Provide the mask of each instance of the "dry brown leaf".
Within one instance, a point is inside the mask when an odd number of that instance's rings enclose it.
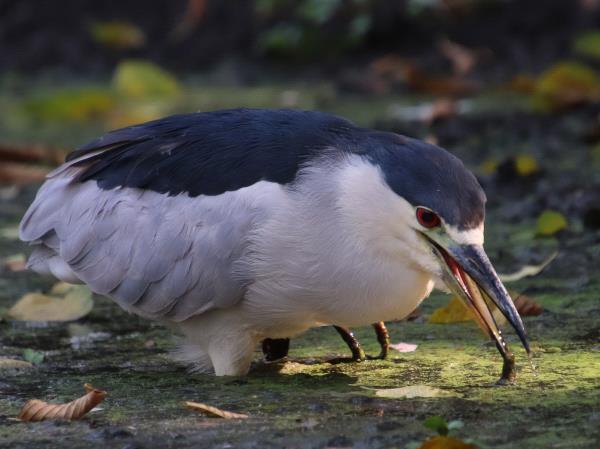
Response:
[[[520,316],[537,316],[543,314],[543,307],[532,298],[526,295],[520,294],[514,299],[514,303],[517,310]]]
[[[452,64],[454,73],[459,76],[463,76],[472,71],[477,62],[477,55],[474,51],[464,46],[451,41],[447,39],[443,39],[438,46],[440,51]]]
[[[103,401],[108,394],[104,391],[93,388],[90,384],[85,384],[83,388],[87,391],[85,395],[75,400],[65,404],[52,404],[36,399],[28,401],[23,407],[18,416],[19,420],[30,422],[35,422],[47,420],[78,420]]]
[[[457,438],[446,436],[439,435],[430,438],[423,443],[418,449],[477,449],[477,446],[467,443]]]
[[[384,56],[373,61],[370,66],[373,77],[377,82],[382,83],[389,86],[399,82],[406,83],[412,90],[440,96],[451,96],[467,94],[471,93],[479,89],[480,85],[475,81],[456,76],[445,77],[441,76],[430,76],[412,60],[406,59],[392,54]]]
[[[0,264],[2,267],[12,272],[18,272],[26,270],[26,259],[25,254],[19,253],[14,255],[1,259]]]
[[[43,181],[46,175],[50,170],[49,168],[14,162],[3,162],[0,165],[0,183],[4,184],[21,185],[25,185]]]
[[[206,404],[195,402],[189,401],[185,401],[184,405],[191,410],[203,412],[209,414],[213,416],[220,417],[226,419],[244,419],[248,418],[248,415],[242,414],[226,411],[220,409]]]
[[[17,162],[29,162],[46,163],[50,165],[57,165],[62,163],[68,151],[63,149],[48,146],[40,144],[20,145],[0,144],[0,160],[4,162],[6,161]]]
[[[449,118],[453,116],[458,114],[459,110],[458,104],[455,100],[448,98],[441,98],[433,103],[431,109],[428,114],[423,118],[426,124],[430,125],[437,121]]]
[[[207,7],[207,0],[188,0],[186,10],[180,22],[173,31],[171,35],[173,40],[180,41],[186,38],[190,35],[203,19],[206,13]]]

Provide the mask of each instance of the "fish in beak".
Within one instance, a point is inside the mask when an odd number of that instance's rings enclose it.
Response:
[[[448,243],[443,246],[424,234],[425,238],[431,245],[443,268],[442,280],[453,293],[461,298],[464,302],[473,312],[479,324],[489,335],[495,343],[503,358],[504,364],[499,384],[511,384],[515,382],[516,373],[514,356],[506,344],[490,308],[491,303],[496,306],[515,330],[527,353],[530,357],[530,350],[525,329],[518,311],[481,245],[467,244],[460,245],[444,239]]]

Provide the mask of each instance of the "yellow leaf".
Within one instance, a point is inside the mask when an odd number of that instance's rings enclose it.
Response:
[[[126,60],[117,66],[113,79],[113,84],[118,93],[128,97],[138,98],[143,97],[166,97],[178,95],[181,91],[177,81],[174,76],[157,66],[149,62],[137,60]]]
[[[470,444],[468,444],[461,440],[453,437],[445,436],[439,436],[432,437],[425,441],[418,449],[477,449],[477,446]]]
[[[425,385],[413,385],[399,388],[381,389],[375,390],[375,395],[379,397],[390,398],[406,398],[408,399],[417,397],[426,398],[450,396],[454,395],[450,392],[429,386]]]
[[[33,96],[25,102],[23,106],[26,114],[33,119],[43,121],[86,121],[98,118],[103,116],[115,106],[115,101],[112,92],[100,88],[88,87],[83,88],[73,88],[63,89],[46,94]]]
[[[515,159],[515,167],[518,174],[523,177],[529,176],[539,171],[538,163],[534,157],[530,155],[524,154],[518,154]]]
[[[555,234],[560,231],[565,229],[568,227],[568,223],[565,217],[559,212],[552,210],[546,210],[538,217],[536,231],[537,234],[543,236],[550,236]]]
[[[94,41],[104,46],[119,49],[138,48],[144,45],[146,38],[144,33],[138,26],[126,21],[109,21],[107,22],[97,22],[92,24],[89,31]]]
[[[533,100],[535,105],[542,110],[547,111],[553,111],[558,110],[578,104],[590,102],[598,98],[600,91],[600,83],[595,71],[583,64],[576,62],[563,62],[555,65],[542,74],[536,83]]]
[[[51,290],[49,295],[38,293],[29,293],[23,296],[8,312],[8,316],[15,320],[24,321],[74,321],[88,314],[93,308],[92,292],[87,287],[79,285],[72,285],[60,282],[56,284]]]
[[[468,309],[458,297],[453,297],[446,306],[436,309],[428,319],[428,323],[440,324],[462,322],[470,321],[475,319],[473,312]]]
[[[497,169],[499,164],[497,160],[492,159],[488,159],[481,164],[480,168],[484,175],[491,175],[495,173]]]

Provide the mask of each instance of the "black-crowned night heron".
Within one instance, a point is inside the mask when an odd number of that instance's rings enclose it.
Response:
[[[483,250],[484,191],[460,160],[439,147],[395,134],[360,128],[346,120],[327,114],[307,111],[239,109],[173,116],[111,132],[71,153],[64,164],[50,174],[21,222],[20,237],[35,246],[28,265],[39,273],[49,273],[66,282],[87,284],[94,292],[112,297],[124,310],[173,325],[186,337],[178,358],[219,375],[246,375],[257,343],[265,338],[284,339],[319,325],[357,326],[406,317],[436,287],[452,290],[468,303],[505,358],[502,381],[514,379],[514,362],[490,311],[491,301],[503,313],[529,351],[522,320]]]

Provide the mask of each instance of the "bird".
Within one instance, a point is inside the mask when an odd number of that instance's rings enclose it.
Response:
[[[406,317],[436,288],[454,293],[464,300],[500,351],[504,363],[499,383],[514,383],[516,363],[490,310],[495,307],[506,317],[529,355],[527,335],[519,314],[484,250],[485,193],[476,178],[455,155],[437,146],[399,134],[361,127],[344,118],[318,111],[242,108],[175,115],[109,132],[68,154],[64,163],[49,173],[19,225],[20,238],[33,247],[27,266],[38,273],[51,275],[65,282],[85,284],[95,293],[111,297],[125,311],[166,324],[183,337],[174,358],[197,370],[221,376],[247,376],[257,345],[266,339],[288,339],[317,326],[353,327]]]

